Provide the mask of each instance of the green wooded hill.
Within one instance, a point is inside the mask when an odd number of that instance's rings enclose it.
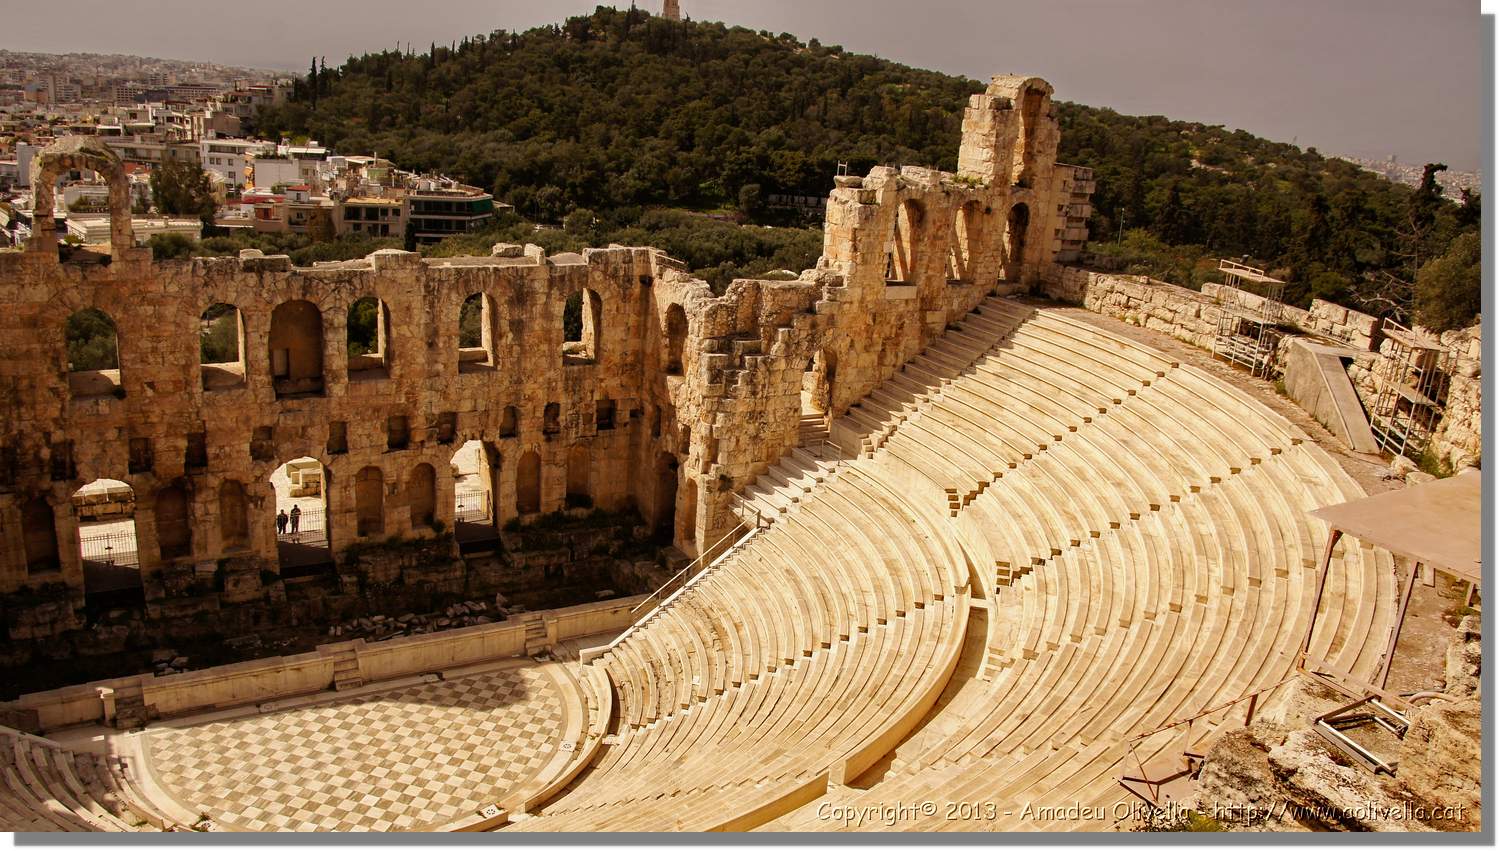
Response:
[[[774,194],[824,196],[841,161],[857,174],[881,162],[955,169],[963,107],[983,83],[844,51],[841,47],[716,23],[669,22],[641,11],[600,8],[591,15],[519,33],[501,30],[417,53],[390,50],[355,57],[336,69],[315,64],[288,104],[257,116],[258,132],[313,137],[345,153],[377,152],[408,169],[440,171],[490,189],[530,222],[559,222],[575,210],[597,215],[602,231],[639,230],[645,208],[735,209],[755,222],[788,223],[767,202]],[[1416,286],[1420,272],[1462,234],[1478,231],[1479,199],[1453,204],[1441,199],[1434,184],[1416,192],[1311,150],[1265,140],[1241,131],[1058,101],[1063,134],[1060,161],[1093,167],[1098,181],[1091,240],[1103,263],[1192,286],[1210,278],[1211,257],[1242,255],[1292,277],[1291,301],[1325,297],[1378,313],[1433,315],[1417,294],[1460,289],[1443,317],[1478,310],[1478,269],[1452,257],[1441,269],[1458,284]]]

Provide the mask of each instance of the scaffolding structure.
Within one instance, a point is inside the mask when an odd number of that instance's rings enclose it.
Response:
[[[1377,396],[1371,418],[1371,428],[1381,448],[1395,455],[1403,455],[1415,460],[1420,458],[1444,412],[1451,369],[1452,355],[1434,336],[1405,326],[1387,317],[1381,327],[1384,370],[1377,377]]]
[[[1216,303],[1219,308],[1219,321],[1213,349],[1214,356],[1245,367],[1257,378],[1269,379],[1274,375],[1278,345],[1282,335],[1278,327],[1283,319],[1282,304],[1285,282],[1268,276],[1264,270],[1222,258],[1218,266],[1225,279],[1216,294]]]

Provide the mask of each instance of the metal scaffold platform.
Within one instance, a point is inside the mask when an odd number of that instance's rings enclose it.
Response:
[[[1225,278],[1215,298],[1219,311],[1219,321],[1213,349],[1214,356],[1245,367],[1253,377],[1268,379],[1274,375],[1278,345],[1282,335],[1279,329],[1283,316],[1281,300],[1284,294],[1285,282],[1267,275],[1264,270],[1222,258],[1218,269]]]
[[[1446,349],[1434,335],[1405,326],[1387,317],[1381,327],[1384,370],[1377,377],[1377,396],[1371,418],[1371,427],[1382,449],[1393,454],[1419,459],[1445,409],[1453,353]]]

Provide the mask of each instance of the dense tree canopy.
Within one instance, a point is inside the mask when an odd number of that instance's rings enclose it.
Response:
[[[86,308],[71,315],[66,321],[65,330],[69,371],[87,371],[117,369],[119,365],[115,324],[109,316],[97,308]]]
[[[983,83],[846,52],[842,48],[715,23],[672,22],[643,13],[600,8],[593,14],[521,33],[498,31],[417,54],[390,50],[353,58],[337,69],[316,63],[289,103],[257,116],[262,134],[309,135],[348,153],[377,151],[408,168],[440,171],[490,189],[530,221],[558,223],[582,207],[603,223],[573,217],[559,236],[575,241],[637,226],[657,244],[699,269],[799,268],[794,236],[765,241],[709,231],[712,252],[660,244],[677,224],[650,219],[649,207],[732,210],[755,219],[766,215],[771,195],[826,195],[841,161],[857,174],[880,162],[955,168],[963,107]],[[1246,257],[1289,277],[1288,300],[1304,304],[1317,295],[1380,313],[1409,317],[1418,270],[1479,224],[1477,196],[1461,206],[1439,199],[1431,188],[1415,191],[1320,153],[1213,126],[1057,102],[1063,134],[1059,159],[1096,170],[1092,245],[1125,268],[1193,286],[1210,277],[1213,256]]]
[[[153,203],[159,214],[199,218],[208,228],[213,226],[217,205],[210,176],[196,163],[168,159],[149,176]]]

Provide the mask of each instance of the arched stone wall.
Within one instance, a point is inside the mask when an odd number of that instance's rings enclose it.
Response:
[[[121,260],[135,248],[128,176],[121,158],[99,138],[90,136],[66,136],[49,145],[32,160],[31,183],[33,190],[33,229],[28,249],[41,251],[57,256],[57,236],[55,224],[56,180],[70,171],[94,171],[107,182],[109,193],[108,205],[111,224],[111,257]]]
[[[271,473],[287,458],[312,457],[324,465],[329,543],[334,556],[359,541],[359,472],[373,466],[382,472],[381,539],[410,530],[413,471],[422,463],[435,467],[438,520],[452,512],[451,453],[470,437],[491,446],[496,463],[491,486],[495,522],[565,507],[571,447],[587,445],[590,498],[609,511],[639,506],[648,523],[670,514],[675,542],[691,547],[726,535],[729,497],[773,464],[797,439],[803,373],[817,354],[834,416],[842,413],[998,286],[1006,213],[1021,202],[1031,211],[1022,277],[1029,280],[1051,261],[1064,198],[1051,165],[1057,138],[1048,100],[1026,120],[1016,95],[1034,78],[999,78],[966,110],[960,174],[880,167],[863,176],[839,176],[829,197],[823,257],[796,280],[740,280],[718,295],[672,258],[654,249],[615,247],[549,257],[537,246],[497,246],[491,257],[430,259],[387,249],[360,260],[309,268],[251,250],[236,258],[60,264],[54,251],[0,254],[0,393],[16,412],[0,428],[0,594],[13,592],[31,579],[21,518],[37,495],[58,508],[81,483],[97,477],[121,478],[143,496],[139,528],[146,583],[159,582],[158,523],[149,498],[174,482],[185,482],[195,562],[231,560],[253,594],[265,574],[270,595],[278,566]],[[70,394],[62,327],[69,313],[92,305],[107,311],[119,327],[119,392],[81,398]],[[349,380],[345,322],[350,305],[363,295],[378,298],[388,315],[386,374],[374,381]],[[217,303],[235,306],[241,335],[239,380],[206,381],[199,346],[204,313]],[[921,225],[910,228],[910,278],[906,286],[886,287],[884,251],[902,213],[921,207]],[[458,332],[464,301],[481,295],[490,352],[474,357]],[[597,338],[590,357],[561,358],[567,300],[580,298],[579,323]],[[1023,134],[1033,153],[1030,186],[1016,187],[1008,165]],[[64,544],[55,581],[78,588],[78,560]],[[77,531],[71,512],[56,508],[55,536],[67,543]],[[272,375],[272,348],[287,349],[285,379],[301,374],[305,387]],[[967,254],[968,272],[950,281],[947,259]],[[405,439],[391,444],[389,423],[405,422]],[[306,322],[288,324],[285,305],[294,304]],[[676,464],[669,489],[659,458]],[[248,535],[233,522],[242,501]],[[683,374],[671,374],[679,342]],[[339,560],[339,572],[361,569]]]

